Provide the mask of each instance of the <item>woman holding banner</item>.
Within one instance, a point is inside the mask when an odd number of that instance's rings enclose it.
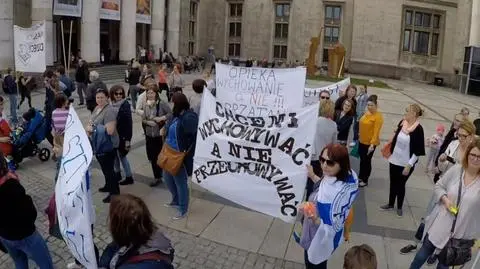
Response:
[[[358,180],[355,174],[351,169],[350,165],[349,154],[347,148],[339,144],[330,144],[323,149],[320,156],[320,161],[323,174],[322,178],[316,175],[312,167],[308,166],[308,175],[315,185],[315,190],[310,196],[307,203],[302,204],[300,208],[300,213],[304,215],[303,222],[303,228],[299,243],[304,250],[305,264],[307,269],[327,269],[327,261],[338,246],[345,240],[344,235],[344,227],[351,208],[358,192]]]

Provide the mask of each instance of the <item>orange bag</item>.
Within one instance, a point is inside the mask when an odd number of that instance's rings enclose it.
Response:
[[[392,153],[391,152],[392,140],[389,141],[382,147],[381,152],[382,156],[386,159],[388,159],[391,155]]]
[[[171,147],[166,143],[164,143],[164,144],[161,151],[158,156],[157,161],[157,165],[165,171],[169,173],[174,176],[176,176],[180,170],[180,169],[183,165],[183,161],[188,151],[186,152],[180,152],[176,150]]]

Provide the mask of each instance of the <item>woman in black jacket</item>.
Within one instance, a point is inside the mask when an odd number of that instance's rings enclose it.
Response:
[[[32,259],[41,269],[54,269],[52,259],[45,241],[36,229],[35,222],[37,215],[36,209],[31,197],[27,195],[24,188],[20,183],[18,178],[14,173],[10,172],[5,158],[0,151],[0,215],[4,216],[0,222],[0,241],[6,249],[13,260],[16,268],[28,268],[28,258]]]
[[[114,171],[117,175],[118,178],[122,178],[118,174],[122,173],[121,172],[120,167],[120,163],[122,164],[124,171],[125,179],[118,184],[123,185],[128,185],[134,183],[132,172],[127,156],[131,146],[132,130],[133,127],[131,105],[126,99],[125,90],[121,85],[113,85],[110,90],[110,96],[112,103],[113,107],[118,111],[117,116],[117,120],[116,129],[118,134],[119,140],[119,145],[116,158],[114,167]]]
[[[338,111],[336,111],[335,116],[335,121],[337,125],[337,132],[338,130],[337,139],[338,143],[343,145],[346,146],[347,144],[348,137],[349,131],[354,119],[355,111],[353,108],[354,106],[353,101],[349,100],[350,99],[345,99],[342,106],[342,110]]]
[[[397,215],[402,218],[403,214],[403,210],[402,210],[405,194],[405,186],[408,179],[412,173],[418,161],[419,157],[425,155],[425,139],[423,129],[418,120],[419,117],[423,115],[423,111],[418,104],[412,104],[407,107],[404,119],[400,122],[392,140],[390,150],[391,155],[388,159],[389,163],[390,185],[389,199],[388,204],[381,206],[381,209],[386,210],[393,210],[395,201],[397,199]]]
[[[344,95],[336,100],[335,105],[335,111],[340,111],[344,108],[342,106],[344,101],[347,100],[347,99],[352,101],[354,105],[353,110],[354,111],[356,111],[357,102],[355,96],[356,98],[357,93],[357,89],[355,85],[349,85]]]

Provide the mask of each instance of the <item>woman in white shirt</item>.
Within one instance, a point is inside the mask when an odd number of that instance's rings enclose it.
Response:
[[[456,164],[461,163],[466,149],[475,137],[476,128],[472,122],[468,120],[463,120],[460,124],[459,128],[456,135],[459,140],[453,140],[448,146],[444,153],[441,154],[438,159],[439,163],[438,167],[441,172],[444,173],[451,167]]]
[[[388,204],[379,207],[383,210],[393,210],[394,208],[395,200],[397,200],[397,215],[402,218],[403,214],[403,205],[405,194],[405,187],[406,183],[414,169],[419,157],[425,155],[425,139],[423,129],[418,120],[423,113],[422,108],[417,104],[412,104],[407,107],[403,120],[399,123],[391,144],[391,155],[388,160],[389,164],[390,184],[389,199]]]

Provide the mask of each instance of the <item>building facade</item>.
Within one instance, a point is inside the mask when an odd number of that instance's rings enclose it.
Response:
[[[196,54],[196,23],[198,0],[5,0],[0,2],[0,27],[2,34],[0,41],[0,68],[10,67],[14,64],[13,43],[13,25],[27,27],[41,21],[46,21],[46,43],[47,64],[63,63],[65,58],[70,58],[69,51],[75,56],[79,56],[91,63],[103,62],[108,63],[126,62],[138,56],[138,50],[139,46],[150,49],[155,52],[155,58],[159,58],[160,51],[167,51],[175,55]],[[191,25],[181,23],[191,21]]]
[[[217,57],[233,57],[243,59],[254,57],[258,59],[279,60],[289,62],[303,62],[308,56],[311,37],[320,37],[321,42],[316,61],[318,66],[326,65],[328,58],[328,48],[339,42],[346,47],[345,67],[352,73],[398,78],[407,77],[420,80],[432,81],[434,76],[439,74],[445,77],[447,84],[454,76],[455,70],[462,70],[465,47],[471,45],[480,45],[480,1],[474,0],[306,0],[201,0],[199,6],[199,35],[197,43],[198,49],[203,52],[210,48],[214,50]]]

